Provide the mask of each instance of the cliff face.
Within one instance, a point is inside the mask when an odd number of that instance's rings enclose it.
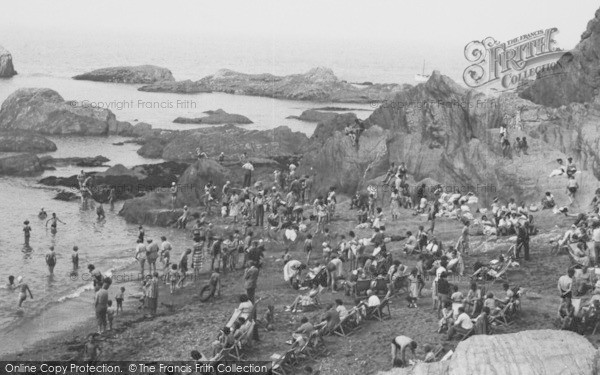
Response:
[[[0,78],[9,78],[17,74],[14,68],[13,63],[12,56],[9,51],[0,46]]]
[[[363,188],[370,179],[384,174],[390,163],[405,162],[409,172],[415,181],[432,178],[451,190],[465,193],[471,190],[486,203],[496,196],[537,201],[545,191],[552,191],[561,205],[566,198],[564,178],[549,179],[548,175],[555,167],[556,158],[566,158],[570,152],[579,149],[575,157],[580,170],[585,169],[577,178],[581,188],[579,194],[581,202],[588,202],[598,184],[591,167],[597,165],[593,142],[585,135],[593,132],[590,117],[568,109],[560,111],[535,104],[520,98],[515,94],[504,94],[497,98],[488,97],[475,91],[464,89],[447,77],[435,72],[428,82],[401,91],[385,102],[365,121],[366,131],[360,136],[358,147],[353,147],[348,136],[343,135],[345,126],[355,123],[353,115],[341,115],[332,120],[319,124],[311,140],[311,144],[301,164],[302,172],[316,171],[315,187],[320,194],[330,186],[336,186],[344,192],[353,193],[357,187]],[[528,137],[529,155],[515,156],[511,159],[502,158],[498,129],[507,117],[515,116],[520,111],[524,130],[510,129],[510,140],[514,143],[515,137]],[[587,127],[581,125],[586,118],[590,121]]]
[[[558,62],[560,68],[540,74],[535,81],[520,94],[522,98],[530,100],[535,103],[553,107],[558,107],[572,103],[579,103],[590,102],[597,95],[600,88],[600,9],[595,12],[595,17],[589,22],[585,31],[581,36],[581,40],[573,50],[564,54]]]
[[[76,80],[85,80],[103,82],[139,84],[149,84],[159,82],[167,82],[174,81],[174,78],[170,70],[161,67],[150,65],[143,65],[141,66],[132,66],[112,67],[99,69],[72,77]]]
[[[67,135],[75,134],[82,135],[107,135],[110,129],[119,129],[120,123],[116,121],[115,115],[109,110],[78,106],[66,101],[54,90],[42,88],[24,88],[16,91],[4,101],[0,110],[0,130],[9,130],[26,131],[44,134]]]

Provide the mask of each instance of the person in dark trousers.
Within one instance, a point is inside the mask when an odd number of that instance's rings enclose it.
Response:
[[[265,213],[264,206],[264,197],[262,192],[259,192],[257,196],[256,196],[254,200],[255,208],[256,224],[254,224],[258,227],[263,227],[264,225],[264,217]]]
[[[524,259],[528,261],[530,260],[529,251],[529,233],[528,222],[518,224],[517,233],[517,238],[515,255],[517,259],[520,259],[521,249],[524,253]]]
[[[256,266],[254,261],[249,261],[248,263],[249,267],[246,270],[244,276],[246,293],[251,302],[255,303],[255,293],[259,271]]]

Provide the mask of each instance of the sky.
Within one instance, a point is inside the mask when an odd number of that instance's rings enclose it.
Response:
[[[511,0],[496,1],[480,0],[422,0],[418,1],[396,0],[361,1],[357,0],[305,0],[301,1],[273,0],[216,0],[212,1],[154,0],[104,0],[100,1],[72,0],[20,0],[4,2],[0,14],[0,42],[4,33],[36,32],[52,29],[57,31],[85,33],[123,33],[187,35],[220,35],[241,38],[255,37],[282,41],[299,39],[306,40],[364,40],[384,43],[388,42],[425,43],[432,46],[437,43],[463,45],[473,40],[480,40],[488,36],[504,41],[540,29],[558,27],[557,46],[571,49],[579,40],[581,34],[599,6],[597,0],[547,0],[543,1]]]

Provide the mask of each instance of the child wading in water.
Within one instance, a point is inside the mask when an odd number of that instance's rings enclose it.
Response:
[[[122,313],[123,311],[123,301],[124,299],[125,287],[121,287],[120,290],[120,292],[116,295],[115,299],[116,303],[116,312],[118,315],[119,309]]]
[[[108,306],[107,311],[107,317],[108,329],[111,330],[112,330],[113,326],[113,322],[114,318],[116,312],[114,307],[112,306],[112,302],[110,299],[107,303]]]

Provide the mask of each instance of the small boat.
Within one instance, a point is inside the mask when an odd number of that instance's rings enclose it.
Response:
[[[416,82],[425,82],[429,80],[430,76],[425,74],[425,61],[423,61],[422,74],[416,74],[414,78]]]

